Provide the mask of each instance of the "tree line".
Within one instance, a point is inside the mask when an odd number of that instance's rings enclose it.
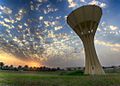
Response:
[[[4,70],[15,71],[53,71],[64,70],[59,67],[55,68],[50,68],[45,66],[39,67],[29,67],[28,65],[22,66],[20,65],[16,67],[12,65],[9,66],[4,64],[3,62],[0,62],[0,70]]]

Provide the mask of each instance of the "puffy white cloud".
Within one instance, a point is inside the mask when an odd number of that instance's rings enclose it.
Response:
[[[43,13],[46,14],[53,12],[59,11],[58,10],[58,8],[56,8],[49,4],[50,5],[45,6],[48,8],[43,9]]]
[[[41,16],[40,15],[39,20],[43,20],[44,18],[45,17]]]
[[[23,26],[22,25],[18,25],[18,28],[21,29],[22,29]]]
[[[47,2],[49,0],[36,0],[41,3],[43,2]]]
[[[106,3],[100,2],[101,1],[92,0],[92,1],[87,4],[96,5],[97,5],[103,8],[105,8],[107,6]]]
[[[58,30],[59,30],[63,28],[63,26],[58,26],[53,29]]]
[[[16,16],[16,20],[19,21],[21,20],[26,12],[26,10],[25,9],[21,9],[17,12],[19,13],[14,16]]]
[[[55,36],[54,32],[51,30],[52,31],[48,31],[48,37],[50,38],[54,38]]]
[[[69,6],[68,7],[70,8],[78,6],[77,5],[76,1],[75,3],[74,0],[68,0]]]
[[[117,26],[111,25],[108,27],[112,30],[117,30],[119,28]]]
[[[105,3],[101,3],[100,6],[101,7],[103,8],[107,6],[106,5]]]
[[[3,13],[7,14],[11,14],[12,12],[12,10],[10,8],[3,6],[0,5],[0,9]]]
[[[4,17],[4,21],[8,23],[12,23],[12,25],[15,21],[11,19],[5,18]]]
[[[49,27],[50,26],[50,22],[48,21],[44,21],[45,27]]]
[[[87,2],[84,0],[80,0],[80,2]]]
[[[7,24],[3,21],[0,21],[0,25],[1,25],[10,29],[14,28],[14,26],[12,25]]]

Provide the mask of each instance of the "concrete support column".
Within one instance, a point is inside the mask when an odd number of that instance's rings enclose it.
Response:
[[[93,34],[87,34],[83,36],[82,39],[84,45],[85,51],[85,58],[86,56],[85,61],[85,74],[90,74],[94,75],[98,74],[96,75],[101,74],[105,74],[101,66],[96,53],[94,45],[94,38]]]

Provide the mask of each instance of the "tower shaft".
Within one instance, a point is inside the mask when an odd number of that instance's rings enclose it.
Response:
[[[102,68],[102,66],[101,66],[96,53],[94,45],[94,36],[91,32],[90,34],[87,34],[83,35],[82,40],[84,45],[85,53],[85,59],[86,57],[85,62],[85,74],[98,74],[96,75],[101,74],[105,74]]]

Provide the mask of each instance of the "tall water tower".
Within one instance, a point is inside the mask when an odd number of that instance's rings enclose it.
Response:
[[[85,53],[85,74],[105,74],[98,59],[94,45],[94,36],[96,32],[98,25],[102,15],[102,10],[99,6],[93,5],[86,5],[84,6],[83,6],[75,10],[71,13],[69,15],[67,18],[67,22],[71,27],[77,34],[81,39],[84,45]]]

